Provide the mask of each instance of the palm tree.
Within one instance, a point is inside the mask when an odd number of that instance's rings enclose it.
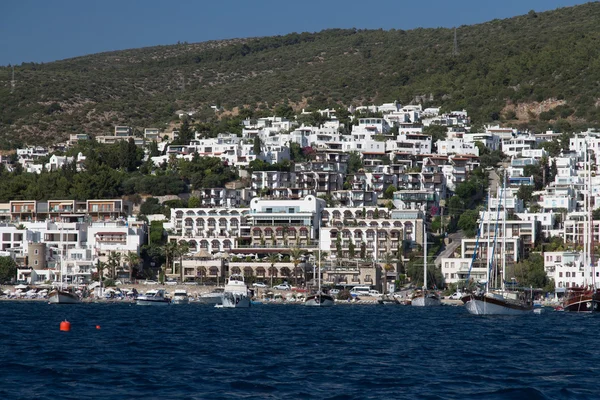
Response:
[[[395,261],[393,256],[391,253],[387,252],[384,257],[383,262],[384,262],[383,267],[383,286],[382,293],[384,294],[386,293],[387,281],[387,272],[393,269],[393,262]]]
[[[171,265],[175,254],[177,246],[177,242],[170,241],[164,245],[163,250],[165,257],[165,264],[163,274],[163,281],[165,276],[169,267],[169,263],[171,262]],[[171,272],[174,273],[174,271]]]
[[[176,255],[178,255],[180,259],[180,283],[183,283],[184,279],[183,262],[183,256],[188,253],[190,248],[188,243],[183,240],[177,244],[176,253]]]
[[[116,279],[117,273],[117,267],[120,266],[121,260],[121,253],[119,252],[111,252],[108,257],[108,264],[110,268],[111,278],[112,279]]]
[[[103,274],[106,264],[98,259],[97,262],[97,269],[99,282],[102,284],[103,280]]]
[[[126,253],[125,259],[128,265],[129,273],[129,280],[131,283],[133,274],[133,269],[139,265],[140,259],[139,255],[137,253],[131,252],[127,254]]]
[[[273,287],[273,280],[274,272],[276,271],[274,266],[275,266],[276,263],[279,262],[279,257],[277,254],[273,253],[271,253],[267,258],[267,259],[271,266],[269,270],[270,275],[271,279],[271,287]]]
[[[297,286],[297,269],[301,259],[304,254],[304,250],[301,249],[297,247],[293,247],[290,251],[290,255],[292,259],[292,261],[294,265],[294,285]]]

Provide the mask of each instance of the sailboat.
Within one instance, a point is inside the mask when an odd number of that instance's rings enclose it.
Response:
[[[318,265],[317,292],[308,296],[305,300],[304,304],[305,306],[322,307],[329,307],[334,305],[334,299],[330,294],[325,294],[321,289],[321,228],[319,224],[319,238],[318,261]]]
[[[79,296],[74,292],[64,288],[64,278],[63,269],[64,251],[62,243],[62,224],[61,227],[60,234],[61,238],[60,267],[59,271],[60,273],[60,287],[53,290],[49,293],[48,302],[50,304],[75,304],[80,302]]]
[[[416,294],[412,297],[411,304],[413,306],[422,307],[441,306],[441,301],[438,295],[434,292],[427,290],[427,253],[428,237],[425,220],[423,222],[424,238],[423,242],[424,256],[424,282],[422,290],[415,293]]]
[[[591,215],[592,208],[590,203],[591,195],[591,162],[587,159],[588,155],[587,142],[584,157],[584,165],[586,165],[587,173],[584,207],[586,221],[584,223],[584,234],[583,265],[584,283],[583,287],[575,287],[567,288],[563,302],[563,310],[571,312],[583,312],[587,313],[594,312],[600,312],[600,289],[596,288],[594,261],[592,256],[593,242],[593,219]],[[590,284],[587,279],[591,275],[592,281]]]
[[[486,286],[484,291],[479,291],[467,295],[462,298],[464,304],[469,313],[477,315],[517,315],[531,312],[533,309],[533,303],[531,299],[527,299],[524,292],[513,290],[507,290],[505,286],[506,276],[506,220],[507,216],[506,211],[506,192],[505,188],[506,180],[506,173],[505,171],[502,189],[502,200],[499,201],[497,207],[496,225],[494,231],[494,245],[490,262],[487,272]],[[498,221],[501,204],[505,208],[503,209],[502,232],[502,250],[501,254],[502,270],[502,281],[500,290],[494,290],[490,289],[490,280],[491,276],[490,271],[493,264],[494,253],[497,240]]]

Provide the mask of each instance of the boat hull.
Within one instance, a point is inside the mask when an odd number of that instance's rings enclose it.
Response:
[[[53,304],[76,304],[80,302],[79,297],[75,294],[69,292],[59,291],[54,291],[49,294],[48,303]]]
[[[482,295],[466,295],[462,300],[469,313],[476,315],[519,315],[532,312],[533,307],[528,305],[508,301],[498,297],[493,297]]]
[[[441,306],[441,302],[439,298],[426,296],[421,296],[417,297],[414,297],[411,302],[412,307],[413,306],[420,307],[430,307]]]
[[[186,298],[173,298],[172,301],[173,304],[179,304],[177,305],[185,304],[189,304],[189,300],[186,296]]]
[[[218,304],[222,304],[222,293],[221,293],[217,295],[206,296],[202,296],[202,295],[198,297],[197,302],[201,304],[210,304],[214,305]]]
[[[564,311],[571,312],[587,313],[600,312],[600,294],[598,291],[590,290],[580,290],[576,291],[569,291],[563,305]]]
[[[249,308],[251,303],[250,302],[250,297],[245,294],[241,293],[235,293],[227,292],[223,294],[222,301],[222,308]]]
[[[328,307],[333,306],[335,302],[332,296],[324,294],[318,294],[312,295],[307,297],[304,304],[305,306],[318,307]]]

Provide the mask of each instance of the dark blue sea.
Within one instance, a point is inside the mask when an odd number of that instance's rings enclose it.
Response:
[[[196,304],[162,307],[146,307],[124,304],[50,305],[38,302],[1,302],[0,310],[0,399],[387,399],[600,399],[600,353],[597,334],[600,317],[554,312],[515,317],[471,317],[463,307],[416,308],[397,306],[341,305],[322,309],[290,305],[261,305],[246,309],[222,309]],[[59,332],[60,322],[65,319],[71,322],[71,332]]]

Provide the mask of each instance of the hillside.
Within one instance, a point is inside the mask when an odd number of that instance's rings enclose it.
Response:
[[[280,104],[289,103],[296,109],[306,105],[319,106],[336,103],[345,105],[398,100],[405,105],[424,95],[429,104],[441,105],[446,109],[467,109],[477,123],[499,120],[540,129],[554,126],[563,130],[600,123],[600,30],[596,27],[600,17],[600,3],[577,6],[457,28],[458,55],[453,55],[454,29],[381,30],[331,30],[282,36],[154,47],[97,54],[43,64],[23,64],[15,68],[16,89],[11,95],[11,68],[0,68],[0,147],[9,148],[22,143],[43,143],[67,137],[72,132],[107,133],[116,124],[144,127],[164,127],[178,109],[206,110],[210,105],[220,105],[229,111],[243,107],[254,109],[271,109]]]

